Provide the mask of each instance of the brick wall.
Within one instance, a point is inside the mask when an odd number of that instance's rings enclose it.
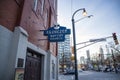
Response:
[[[17,23],[18,19],[19,18],[20,18],[19,14],[20,16],[21,5],[20,7],[21,3],[19,6],[15,0],[0,0],[0,25],[2,25],[6,27],[8,29],[12,31],[14,30],[14,27],[18,25],[18,21]]]
[[[57,21],[56,10],[54,10],[53,5],[54,2],[51,0],[45,0],[45,4],[43,5],[45,5],[43,11],[44,11],[43,14],[40,13],[41,9],[42,0],[38,0],[38,4],[37,9],[36,11],[33,10],[34,0],[0,0],[0,25],[4,26],[8,29],[12,31],[14,31],[14,29],[16,26],[20,26],[28,32],[29,38],[28,36],[28,41],[29,41],[35,45],[45,50],[47,50],[51,49],[50,51],[54,53],[53,55],[56,55],[56,46],[57,48],[56,43],[49,43],[48,40],[39,40],[42,39],[47,39],[47,37],[42,34],[44,33],[39,30],[45,30],[54,25]],[[47,20],[45,23],[46,14],[47,12]]]

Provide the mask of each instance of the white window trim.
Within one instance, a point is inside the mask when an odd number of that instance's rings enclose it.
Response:
[[[56,0],[54,0],[54,10],[56,7]]]
[[[44,23],[45,27],[47,26],[48,20],[47,22],[48,18],[48,11],[46,10]]]
[[[45,0],[42,0],[41,9],[41,13],[40,11],[41,15],[43,14],[44,6]]]
[[[37,6],[38,0],[34,0],[34,7],[33,8],[35,12],[37,10]]]

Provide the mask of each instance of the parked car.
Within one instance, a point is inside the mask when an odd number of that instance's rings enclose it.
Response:
[[[120,68],[117,68],[117,71],[120,72]]]
[[[81,69],[79,69],[78,72],[83,72],[83,70]]]
[[[68,71],[64,72],[64,75],[73,74],[75,74],[75,70],[66,70]]]
[[[113,71],[113,68],[105,68],[104,67],[103,72],[109,72]]]

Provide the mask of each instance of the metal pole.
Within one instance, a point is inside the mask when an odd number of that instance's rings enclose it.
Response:
[[[88,15],[90,16],[86,16],[82,18],[75,21],[74,23],[76,23],[82,20],[83,19],[92,17],[94,15]]]
[[[75,63],[75,80],[78,80],[78,74],[77,65],[77,61],[76,48],[76,39],[75,32],[74,19],[72,19],[72,23],[73,31],[73,38],[74,50]]]
[[[73,34],[73,39],[74,51],[75,64],[75,80],[78,80],[78,73],[77,64],[77,60],[76,47],[76,40],[75,29],[75,25],[74,16],[77,12],[81,10],[85,11],[85,8],[82,8],[77,10],[73,13],[72,18],[72,22]]]

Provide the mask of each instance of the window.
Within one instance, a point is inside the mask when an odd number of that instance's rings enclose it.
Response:
[[[35,12],[37,10],[37,6],[38,0],[34,0],[34,4],[33,9]]]
[[[41,9],[41,16],[43,14],[44,6],[45,0],[42,0]]]
[[[54,0],[54,9],[56,9],[56,0]]]
[[[48,10],[46,10],[44,21],[44,24],[46,28],[48,24]]]

